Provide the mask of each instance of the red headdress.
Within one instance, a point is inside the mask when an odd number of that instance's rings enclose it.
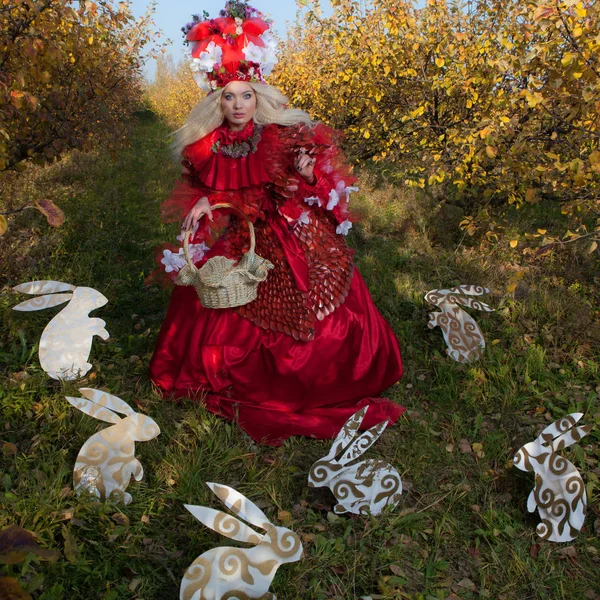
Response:
[[[207,19],[208,14],[203,15],[206,20],[200,21],[199,16],[194,16],[194,20],[183,28],[187,43],[191,43],[190,64],[196,81],[201,88],[210,91],[220,88],[235,80],[243,81],[264,82],[277,61],[275,53],[276,42],[270,31],[270,22],[264,19],[262,14],[251,7],[245,2],[230,0],[220,12],[220,18]]]

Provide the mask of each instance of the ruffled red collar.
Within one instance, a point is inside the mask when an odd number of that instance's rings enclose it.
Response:
[[[223,144],[228,145],[236,142],[245,141],[251,137],[255,129],[254,121],[251,119],[242,130],[237,131],[231,130],[226,120],[217,129],[216,139],[220,141]]]

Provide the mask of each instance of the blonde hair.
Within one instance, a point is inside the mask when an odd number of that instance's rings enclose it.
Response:
[[[193,109],[182,127],[171,134],[174,138],[171,147],[174,160],[180,160],[183,149],[188,145],[204,137],[223,123],[224,117],[221,107],[221,98],[227,86],[207,95]],[[311,124],[312,120],[308,114],[302,110],[285,108],[288,102],[287,98],[276,88],[268,84],[245,82],[252,88],[256,96],[256,111],[253,118],[255,123],[263,125],[274,123],[281,125],[288,126],[300,123]]]

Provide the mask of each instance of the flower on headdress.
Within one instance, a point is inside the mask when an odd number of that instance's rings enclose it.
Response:
[[[211,91],[211,84],[205,72],[201,71],[193,73],[193,78],[196,83],[202,90],[207,92]]]
[[[163,250],[163,257],[160,262],[165,266],[165,273],[178,272],[186,263],[185,257],[183,253],[183,248],[180,248],[178,253],[176,254],[171,251],[167,249]]]
[[[236,26],[241,26],[243,22],[243,19],[239,17],[236,17],[234,20]]]
[[[263,51],[261,66],[264,76],[269,76],[273,68],[277,62],[276,49],[277,43],[271,32],[267,30],[259,37],[265,44]]]
[[[337,235],[338,234],[348,235],[349,230],[352,228],[352,222],[348,220],[345,220],[337,226],[336,231]]]
[[[194,59],[194,63],[200,70],[208,72],[213,70],[215,66],[221,62],[223,52],[220,46],[216,45],[214,41],[211,41],[203,52],[201,52],[198,58]]]
[[[320,198],[316,197],[312,197],[304,198],[304,202],[308,204],[309,206],[313,206],[316,204],[319,208],[322,204]]]
[[[248,62],[254,62],[260,64],[262,61],[264,52],[263,48],[251,42],[243,49],[243,51],[245,58]]]
[[[218,86],[218,82],[215,80],[211,80],[210,83],[210,87],[212,90],[216,90]]]

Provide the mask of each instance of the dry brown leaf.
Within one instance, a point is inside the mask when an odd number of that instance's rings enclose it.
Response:
[[[467,454],[471,453],[472,451],[470,443],[468,440],[463,438],[463,439],[459,440],[459,448],[462,453]]]
[[[32,600],[32,597],[24,590],[22,588],[17,580],[11,577],[0,577],[0,598],[3,600]]]
[[[51,201],[52,200],[44,199],[43,200],[35,201],[35,206],[46,218],[49,225],[53,227],[59,227],[65,222],[65,216],[62,210]]]
[[[0,215],[0,236],[4,235],[6,233],[7,229],[7,221],[4,215]]]
[[[30,553],[49,561],[56,561],[61,554],[58,552],[40,547],[34,534],[15,525],[12,525],[0,532],[0,564],[17,564],[23,562],[26,556]]]

